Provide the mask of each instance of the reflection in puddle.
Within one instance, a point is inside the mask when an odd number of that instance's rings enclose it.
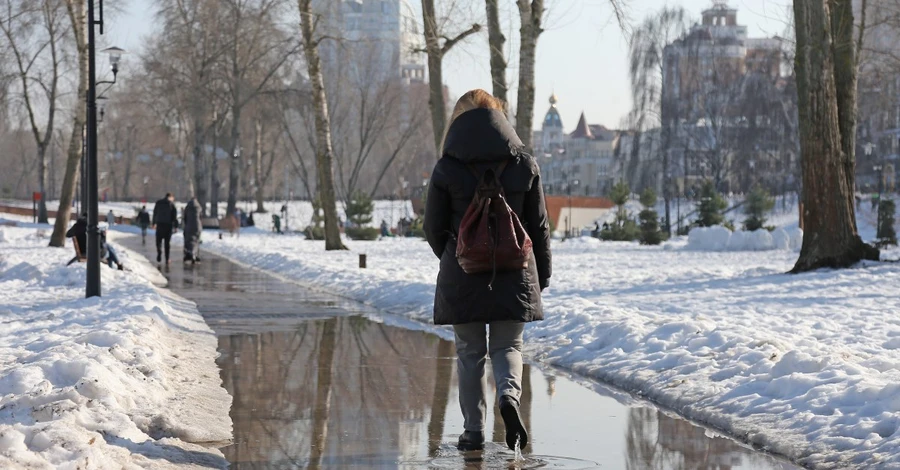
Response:
[[[491,441],[484,452],[460,453],[453,446],[462,427],[456,386],[454,345],[426,333],[399,329],[352,316],[353,304],[303,289],[256,270],[248,269],[207,253],[202,264],[191,267],[174,266],[165,272],[170,288],[193,301],[219,336],[219,364],[224,385],[234,398],[231,414],[234,424],[234,443],[222,450],[235,469],[303,468],[316,469],[374,468],[387,469],[454,468],[481,469],[507,468],[664,470],[673,469],[710,470],[796,468],[722,438],[708,437],[706,430],[648,407],[630,407],[552,372],[525,365],[521,411],[532,439],[523,462],[510,463],[514,455],[503,446],[503,420],[493,421],[494,413],[489,413],[486,434]],[[129,248],[155,259],[155,250],[134,238],[122,241]]]
[[[233,445],[222,449],[234,468],[416,468],[681,469],[792,468],[767,456],[753,452],[725,439],[708,437],[705,430],[647,407],[630,408],[567,379],[526,365],[523,377],[526,393],[522,398],[522,412],[534,442],[521,462],[512,462],[513,456],[503,445],[502,420],[489,421],[488,437],[494,440],[483,452],[461,453],[451,446],[463,426],[458,412],[453,344],[430,335],[387,326],[358,317],[343,317],[306,321],[289,331],[223,336],[219,338],[223,384],[234,397],[232,412],[235,433]]]

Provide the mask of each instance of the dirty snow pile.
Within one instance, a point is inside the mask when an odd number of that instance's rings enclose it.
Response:
[[[65,265],[73,250],[47,248],[48,239],[34,228],[0,227],[0,444],[0,468],[198,468],[223,467],[227,464],[219,450],[199,445],[231,439],[230,396],[224,391],[215,362],[217,341],[192,304],[157,289],[136,274],[102,267],[103,298],[84,299],[85,264]],[[130,270],[139,266],[126,260]]]
[[[787,276],[798,254],[790,250],[717,252],[668,249],[584,238],[554,243],[554,273],[545,296],[546,321],[529,324],[525,344],[531,357],[597,378],[643,395],[686,416],[712,426],[731,435],[815,468],[900,468],[900,298],[900,264],[866,263],[852,269]],[[346,242],[352,251],[324,252],[324,242],[304,241],[302,237],[247,233],[237,238],[206,236],[202,249],[220,253],[244,263],[424,322],[430,322],[438,263],[425,242],[417,239],[391,239],[374,242]],[[368,254],[368,269],[358,269],[358,253]]]

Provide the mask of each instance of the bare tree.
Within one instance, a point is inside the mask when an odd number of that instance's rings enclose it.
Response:
[[[508,102],[508,86],[506,78],[506,74],[507,62],[504,53],[504,46],[506,39],[501,30],[500,22],[500,18],[498,6],[499,0],[485,0],[488,35],[488,43],[490,51],[490,60],[492,83],[492,94],[497,98],[503,100],[504,104]]]
[[[264,206],[265,196],[273,172],[284,131],[283,127],[279,125],[272,111],[277,109],[277,105],[265,99],[253,110],[255,138],[252,166],[254,195],[257,205],[257,212],[266,213]]]
[[[68,228],[70,217],[70,211],[75,194],[82,156],[82,139],[86,118],[86,106],[88,63],[87,22],[85,3],[77,0],[64,0],[76,46],[78,79],[76,104],[73,111],[72,129],[70,135],[66,161],[66,166],[54,228],[50,241],[50,246],[62,248],[65,244],[65,234]]]
[[[189,184],[193,188],[192,192],[205,212],[207,201],[210,197],[210,172],[208,156],[202,151],[213,123],[210,118],[218,96],[222,94],[222,84],[214,69],[228,50],[227,40],[224,36],[224,18],[222,2],[203,0],[164,0],[158,4],[157,20],[164,34],[154,35],[143,59],[144,67],[152,79],[146,83],[150,93],[154,98],[147,104],[154,108],[163,121],[177,114],[187,141],[191,144],[191,157],[188,168],[193,177]]]
[[[298,93],[289,93],[277,101],[280,113],[279,118],[284,131],[286,150],[292,155],[287,159],[294,174],[301,179],[307,199],[311,201],[315,199],[314,192],[314,182],[311,168],[315,166],[316,149],[314,131],[310,132],[299,124],[301,120],[300,116],[303,116],[311,112],[309,104],[300,97],[305,96]]]
[[[850,0],[793,0],[797,48],[795,63],[798,95],[803,186],[802,190],[804,238],[799,258],[792,271],[798,273],[824,267],[838,268],[847,267],[863,259],[878,260],[879,250],[864,243],[857,232],[854,207],[853,167],[855,163],[855,125],[856,63],[853,36],[853,15]]]
[[[423,114],[410,85],[404,82],[391,71],[385,71],[383,62],[379,61],[382,45],[376,41],[366,44],[351,45],[359,53],[350,55],[343,67],[348,72],[329,78],[329,110],[337,108],[338,112],[332,115],[332,137],[335,147],[335,159],[340,187],[340,198],[346,203],[359,191],[374,195],[384,175],[410,142],[422,124]]]
[[[542,23],[544,12],[544,0],[517,0],[517,5],[520,15],[521,24],[520,31],[519,66],[519,78],[517,94],[516,125],[516,131],[528,152],[532,151],[532,137],[535,91],[534,81],[536,60],[536,51],[538,39],[543,30]]]
[[[229,216],[234,213],[236,208],[242,163],[240,130],[243,109],[248,104],[259,97],[289,58],[297,52],[298,48],[290,37],[278,28],[277,18],[282,12],[283,0],[227,0],[227,30],[229,47],[222,65],[222,77],[227,90],[226,96],[229,104],[231,119],[231,144],[232,148],[229,171],[229,192],[226,212]]]
[[[629,37],[629,74],[633,104],[632,118],[637,134],[634,141],[639,145],[642,132],[657,124],[661,125],[661,143],[655,147],[661,152],[663,182],[663,196],[665,203],[665,230],[671,234],[671,212],[670,203],[672,196],[670,177],[670,151],[672,135],[675,125],[678,121],[679,110],[676,105],[677,97],[666,94],[667,86],[663,82],[666,63],[665,54],[666,47],[676,39],[682,37],[688,29],[688,14],[683,8],[665,7],[644,21]],[[635,147],[634,152],[639,153],[639,148]]]
[[[436,153],[439,158],[441,151],[441,145],[446,125],[447,112],[444,94],[442,66],[443,58],[454,46],[467,37],[480,31],[482,26],[476,23],[451,38],[447,32],[441,30],[440,24],[436,13],[434,0],[422,0],[422,6],[424,25],[425,49],[428,65],[430,94],[429,103],[431,111]]]
[[[318,194],[324,213],[326,250],[342,250],[347,249],[341,241],[338,225],[334,184],[333,156],[330,124],[326,94],[318,47],[323,38],[315,36],[319,16],[313,14],[311,0],[298,0],[301,33],[308,71],[308,76],[311,83],[313,110],[315,114],[317,185]]]
[[[47,168],[47,152],[52,144],[53,133],[59,98],[59,84],[63,59],[62,43],[68,31],[64,18],[66,13],[60,0],[44,0],[37,3],[6,0],[4,16],[0,18],[0,29],[8,42],[20,80],[18,96],[27,114],[29,127],[36,144],[38,167],[38,186],[41,197],[39,204],[38,219],[40,223],[48,223],[46,203]],[[37,122],[43,117],[44,123]]]

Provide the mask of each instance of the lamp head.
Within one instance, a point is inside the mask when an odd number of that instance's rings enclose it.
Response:
[[[114,75],[118,73],[118,66],[122,56],[126,51],[120,48],[116,47],[110,47],[103,50],[102,52],[106,53],[109,57],[110,64]]]

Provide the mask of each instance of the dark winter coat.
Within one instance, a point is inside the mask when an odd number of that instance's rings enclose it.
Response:
[[[198,237],[202,227],[200,205],[196,199],[191,199],[185,207],[183,213],[183,230],[186,237],[196,235]]]
[[[166,198],[163,198],[155,203],[153,214],[153,225],[169,225],[174,228],[178,227],[177,212],[174,203]]]
[[[462,114],[451,124],[444,144],[442,157],[433,170],[427,197],[424,225],[425,236],[434,252],[441,260],[434,302],[434,324],[457,324],[509,320],[526,322],[543,319],[541,290],[548,286],[551,273],[550,232],[538,165],[533,157],[522,151],[523,145],[503,112],[495,110],[477,109]],[[491,273],[465,274],[456,258],[456,239],[461,221],[474,196],[477,180],[466,165],[471,163],[480,173],[490,167],[497,167],[503,160],[509,160],[501,178],[508,204],[520,219],[533,242],[533,251],[526,270],[499,271],[492,290],[488,289]]]
[[[86,256],[87,250],[86,241],[87,219],[83,216],[77,219],[75,223],[66,233],[66,237],[73,238],[77,241],[81,254]]]
[[[138,222],[141,227],[146,227],[150,225],[151,221],[149,213],[145,210],[141,210],[139,214],[138,215]]]
[[[185,253],[195,257],[198,253],[198,246],[202,227],[201,216],[201,209],[198,202],[195,198],[190,200],[183,210],[183,222],[184,248]]]

